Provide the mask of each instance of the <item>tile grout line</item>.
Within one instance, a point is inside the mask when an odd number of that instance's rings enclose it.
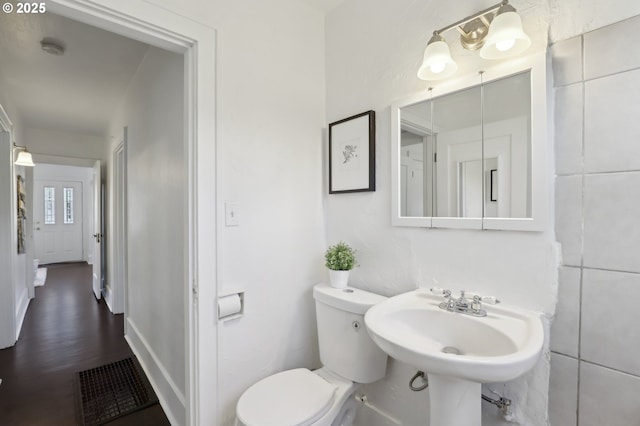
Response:
[[[581,224],[581,243],[580,266],[579,297],[578,332],[578,346],[577,350],[578,360],[577,370],[576,415],[576,426],[580,426],[580,411],[581,369],[581,355],[582,323],[583,292],[584,270],[585,224],[585,188],[586,184],[585,171],[585,133],[586,127],[585,123],[586,117],[586,95],[585,72],[585,40],[583,34],[580,38],[581,46],[581,75],[582,79],[581,86],[582,105],[581,142],[581,170],[582,174],[581,187],[581,214],[580,218]]]
[[[610,175],[623,174],[636,173],[640,172],[640,169],[631,169],[629,170],[607,171],[590,172],[586,172],[583,170],[579,172],[571,173],[572,172],[566,173],[557,173],[557,177],[563,177],[586,176]]]
[[[605,369],[617,372],[617,373],[624,374],[630,376],[634,378],[639,378],[640,380],[640,375],[637,375],[628,371],[626,371],[595,362],[586,360],[582,360],[582,362]]]

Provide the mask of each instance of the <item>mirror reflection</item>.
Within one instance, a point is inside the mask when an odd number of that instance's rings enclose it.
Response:
[[[400,215],[406,217],[531,218],[531,113],[530,72],[525,72],[400,108]]]

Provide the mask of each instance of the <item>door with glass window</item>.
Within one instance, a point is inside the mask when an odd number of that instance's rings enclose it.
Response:
[[[82,182],[76,181],[36,181],[34,191],[34,240],[36,257],[41,264],[79,261],[83,260],[82,187]]]

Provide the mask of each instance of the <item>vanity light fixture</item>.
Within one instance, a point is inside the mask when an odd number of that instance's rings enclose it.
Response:
[[[19,153],[17,158],[14,163],[16,165],[21,166],[34,167],[35,165],[33,161],[31,153],[28,152],[27,148],[23,146],[18,146],[14,141],[13,146],[13,150],[24,150]]]
[[[484,59],[500,59],[516,55],[526,50],[531,44],[530,39],[522,29],[522,22],[514,7],[509,4],[508,0],[504,0],[497,4],[440,29],[434,32],[425,49],[423,62],[417,74],[421,80],[439,80],[453,75],[458,68],[450,53],[449,47],[441,34],[456,27],[460,35],[460,43],[467,50],[480,50],[479,55]]]

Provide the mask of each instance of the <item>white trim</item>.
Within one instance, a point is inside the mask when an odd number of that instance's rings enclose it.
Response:
[[[16,329],[15,336],[16,342],[19,338],[21,330],[28,307],[30,300],[28,296],[28,291],[25,289],[22,293],[16,311]]]
[[[127,282],[127,230],[126,226],[127,220],[126,204],[127,196],[127,188],[126,181],[127,171],[126,167],[127,126],[123,130],[123,137],[121,142],[112,149],[111,175],[111,211],[109,224],[112,228],[110,235],[113,242],[110,252],[112,256],[110,272],[110,287],[112,291],[112,313],[125,313],[125,298]],[[120,163],[122,167],[122,175],[120,175],[119,168]]]
[[[531,71],[531,162],[533,166],[531,172],[532,218],[492,218],[406,217],[401,216],[400,187],[401,182],[399,164],[401,144],[399,140],[401,125],[400,108],[443,95],[467,87],[476,86],[481,83],[476,73],[456,79],[446,80],[435,85],[430,92],[422,92],[393,103],[391,107],[391,169],[392,177],[391,192],[392,214],[392,226],[437,227],[464,229],[482,229],[536,231],[545,231],[549,218],[549,186],[548,181],[549,153],[552,149],[548,133],[547,98],[549,94],[546,77],[548,73],[545,51],[514,59],[487,69],[482,76],[482,84],[486,84],[499,78],[529,70]]]
[[[127,318],[127,331],[125,338],[144,370],[154,390],[157,394],[163,409],[168,419],[172,425],[177,425],[184,424],[177,419],[185,418],[184,413],[186,409],[185,395],[180,390],[146,340],[130,318]],[[181,413],[176,413],[176,410],[181,410]]]
[[[102,291],[102,297],[106,304],[109,309],[110,312],[115,313],[114,311],[112,302],[113,294],[110,283],[106,282],[105,281],[105,286]]]
[[[49,11],[162,48],[184,54],[185,64],[185,119],[186,153],[188,172],[187,208],[188,212],[185,225],[187,245],[187,270],[185,280],[185,295],[186,311],[185,326],[186,377],[187,425],[216,424],[218,411],[217,366],[218,332],[213,320],[215,313],[214,303],[217,295],[217,244],[216,197],[217,191],[216,162],[216,33],[214,29],[147,2],[133,2],[129,0],[109,0],[109,7],[93,2],[74,0],[48,0],[47,7]]]
[[[9,202],[0,204],[0,217],[7,219],[0,224],[0,242],[3,246],[0,250],[0,268],[3,272],[0,276],[0,349],[15,345],[16,328],[15,283],[15,266],[17,235],[16,237],[15,192],[14,151],[12,146],[13,140],[13,125],[4,109],[0,104],[0,160],[4,164],[0,164],[0,183],[4,187],[0,191],[6,197],[5,189],[7,189]],[[8,189],[3,185],[9,185]]]

